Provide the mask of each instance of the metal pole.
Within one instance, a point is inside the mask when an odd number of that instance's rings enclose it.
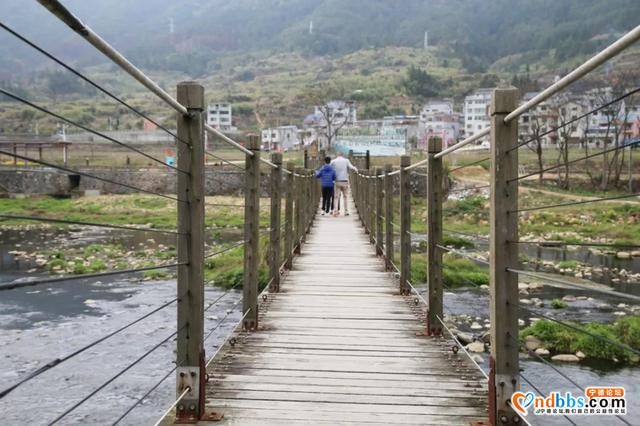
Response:
[[[442,250],[438,247],[442,242],[442,204],[444,199],[443,192],[443,170],[441,158],[435,158],[435,154],[442,150],[442,140],[437,137],[429,138],[428,144],[427,183],[427,242],[428,290],[427,333],[431,335],[442,335],[442,327],[439,318],[443,318],[443,291],[442,272],[443,264],[442,259],[443,255]]]
[[[294,187],[294,175],[293,177],[294,166],[293,162],[287,162],[286,168],[290,173],[286,173],[286,184],[284,190],[286,191],[285,210],[285,239],[284,244],[285,254],[284,254],[286,262],[285,267],[290,270],[292,267],[292,256],[294,232],[293,233],[294,225],[293,215],[294,195],[295,194]]]
[[[277,168],[271,168],[271,209],[270,213],[271,219],[270,228],[270,270],[271,282],[270,291],[275,292],[279,292],[280,278],[280,262],[281,244],[280,240],[281,230],[281,203],[282,157],[282,153],[273,153],[270,160],[279,167]]]
[[[389,270],[393,270],[394,252],[394,232],[392,223],[393,219],[393,177],[388,175],[392,170],[392,164],[385,164],[384,190],[385,212],[384,214],[385,218],[385,229],[386,269]]]
[[[247,149],[252,151],[252,155],[247,154],[245,158],[245,216],[244,231],[245,239],[244,262],[243,301],[243,311],[246,315],[243,321],[243,329],[253,331],[258,328],[258,281],[259,251],[259,220],[260,170],[260,141],[257,135],[250,135],[247,145]]]
[[[406,155],[400,157],[400,251],[401,262],[400,271],[400,294],[409,294],[410,290],[408,283],[410,277],[411,261],[411,241],[409,233],[411,229],[411,199],[410,172],[404,169],[411,164],[411,157]]]
[[[203,269],[204,255],[204,175],[203,125],[204,93],[203,85],[188,81],[177,84],[177,95],[179,102],[188,110],[189,114],[177,116],[177,135],[189,144],[178,144],[178,168],[189,173],[177,173],[178,198],[188,202],[177,204],[178,224],[177,251],[179,265],[177,279],[178,298],[177,307],[177,366],[176,395],[181,395],[187,387],[191,389],[183,398],[176,411],[177,421],[201,419],[204,412],[204,385],[205,381],[203,335],[204,329],[204,273]]]
[[[505,117],[518,106],[518,91],[514,88],[494,90],[490,108],[491,124],[491,157],[490,260],[490,296],[491,345],[489,390],[490,424],[517,425],[520,420],[510,404],[511,395],[519,389],[518,306],[519,302],[517,273],[509,272],[509,268],[517,268],[518,258],[518,245],[509,243],[518,239],[518,214],[513,212],[518,209],[518,149],[518,125],[517,120],[506,122]]]

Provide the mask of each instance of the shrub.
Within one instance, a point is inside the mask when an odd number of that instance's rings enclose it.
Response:
[[[551,303],[551,307],[554,309],[563,309],[568,307],[568,304],[564,301],[560,299],[553,299]]]

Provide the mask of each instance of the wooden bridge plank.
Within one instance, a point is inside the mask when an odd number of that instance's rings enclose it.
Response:
[[[383,262],[376,257],[367,237],[363,235],[355,218],[325,218],[318,220],[293,267],[282,279],[279,293],[270,295],[261,308],[260,329],[253,333],[236,333],[236,345],[224,349],[209,369],[211,379],[207,387],[207,406],[225,412],[224,425],[247,424],[274,425],[303,424],[465,424],[486,418],[486,384],[474,366],[460,354],[452,354],[452,341],[421,336],[424,329],[421,307],[417,310],[411,297],[399,296],[394,274],[385,271]]]

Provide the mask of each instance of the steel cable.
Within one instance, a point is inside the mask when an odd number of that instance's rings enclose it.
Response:
[[[180,202],[186,202],[186,201],[164,194],[144,189],[124,183],[101,177],[77,170],[75,170],[41,160],[20,155],[16,153],[12,153],[8,151],[0,150],[0,154],[19,159],[31,162],[63,171],[72,174],[83,176],[107,183],[127,188],[136,191],[169,199]]]
[[[21,385],[37,377],[41,374],[61,364],[95,346],[113,336],[127,329],[145,319],[176,302],[179,298],[175,298],[170,301],[149,312],[141,317],[94,341],[63,357],[54,359],[46,364],[42,367],[34,371],[13,385],[0,392],[0,399],[4,398],[9,393]]]
[[[99,227],[132,231],[137,231],[158,233],[172,235],[184,235],[186,234],[175,231],[163,230],[151,228],[145,228],[122,225],[116,225],[82,221],[61,219],[42,217],[27,216],[10,214],[0,214],[0,218],[9,219],[33,221],[38,221],[74,225],[79,225],[95,227]]]
[[[95,273],[66,276],[29,281],[19,282],[0,283],[0,291],[3,291],[39,285],[69,281],[75,281],[79,280],[124,274],[134,273],[162,269],[175,267],[188,264],[188,262],[179,262],[176,263],[146,267],[136,268],[124,270],[116,270],[112,271]]]
[[[33,103],[19,96],[0,88],[0,93],[11,98],[27,105],[39,111],[63,121],[88,132],[139,154],[150,160],[181,173],[189,175],[189,173],[167,163],[144,152],[139,149],[132,146],[82,124]]]
[[[127,108],[139,116],[147,120],[177,140],[185,144],[188,144],[181,139],[174,133],[156,121],[151,118],[146,114],[126,102],[111,92],[81,73],[58,58],[43,49],[37,45],[16,32],[1,22],[0,23],[0,27],[55,62],[103,93]]]
[[[509,211],[509,213],[517,213],[547,209],[579,205],[599,202],[616,200],[629,198],[636,197],[640,196],[640,193],[633,193],[631,194],[627,194],[615,196],[598,198],[594,199],[585,200],[554,204],[544,206],[521,208],[514,210]]]

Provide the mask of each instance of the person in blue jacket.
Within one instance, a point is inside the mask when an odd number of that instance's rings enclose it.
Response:
[[[334,192],[334,186],[336,178],[336,173],[334,168],[330,165],[331,159],[328,155],[325,159],[325,163],[322,168],[316,171],[316,178],[319,178],[321,182],[322,192],[322,215],[328,214],[332,208]]]

